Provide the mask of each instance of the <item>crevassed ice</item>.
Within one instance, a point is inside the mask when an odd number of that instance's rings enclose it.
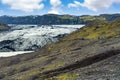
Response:
[[[70,33],[78,29],[79,28],[83,27],[85,25],[50,25],[52,26],[48,25],[43,25],[39,26],[35,25],[12,25],[11,28],[11,30],[7,32],[3,33],[5,32],[0,33],[0,51],[13,51],[11,50],[16,51],[28,51],[35,50],[47,44],[51,44],[50,43],[58,41],[59,37],[59,35],[69,34]],[[8,41],[9,40],[11,41]]]

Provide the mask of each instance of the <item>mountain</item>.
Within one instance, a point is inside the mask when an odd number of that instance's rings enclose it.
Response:
[[[56,25],[61,24],[70,24],[68,25],[75,24],[87,24],[94,20],[105,20],[112,21],[118,18],[120,18],[120,14],[102,14],[97,16],[85,15],[80,16],[66,15],[61,15],[49,14],[45,14],[47,15],[43,15],[39,16],[41,15],[37,15],[33,16],[35,15],[27,16],[17,16],[13,17],[15,16],[11,16],[3,15],[5,16],[0,16],[0,22],[2,22],[8,24],[32,24],[47,25],[53,25],[58,24]]]
[[[120,18],[120,14],[101,14],[100,16],[105,18],[106,20],[111,21],[115,20],[119,18]]]
[[[75,24],[86,24],[92,21],[92,20],[99,19],[104,20],[104,17],[98,16],[92,16],[88,15],[80,16],[66,15],[59,15],[51,14],[48,14],[44,15],[41,16],[39,15],[33,16],[17,16],[19,17],[8,16],[4,15],[6,16],[0,16],[0,22],[2,22],[8,24],[32,24],[47,25],[53,25],[58,24],[56,25],[63,24],[70,24],[68,25]]]
[[[47,45],[43,47],[39,50],[35,52],[31,53],[28,53],[11,57],[4,58],[0,58],[0,79],[3,80],[115,80],[113,79],[118,80],[120,79],[120,19],[117,19],[117,20],[110,22],[103,20],[97,20],[93,21],[89,24],[78,30],[65,37],[60,39],[58,42]]]

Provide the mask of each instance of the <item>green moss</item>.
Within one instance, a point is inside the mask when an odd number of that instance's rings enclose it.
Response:
[[[75,74],[69,74],[65,73],[67,74],[63,74],[53,78],[53,80],[75,80],[77,78],[78,74],[73,73]]]
[[[98,33],[94,33],[91,35],[89,35],[85,38],[93,39],[98,38]]]
[[[104,17],[100,17],[99,15],[99,17],[91,16],[87,15],[89,16],[85,15],[87,16],[83,16],[79,17],[80,19],[84,21],[88,21],[99,20],[105,20],[105,18]]]
[[[74,17],[69,15],[65,15],[63,16],[59,16],[59,18],[64,19],[74,19]]]
[[[40,73],[40,70],[38,69],[34,69],[29,71],[25,73],[23,74],[25,75],[20,75],[20,76],[16,78],[19,80],[23,80],[31,78],[30,80],[35,77],[33,76],[36,75]]]
[[[56,62],[58,63],[53,63],[51,64],[46,67],[45,67],[44,71],[50,70],[61,67],[64,65],[64,62]]]
[[[53,49],[50,47],[48,47],[48,51],[51,51]]]
[[[62,39],[65,40],[71,40],[79,38],[94,39],[100,39],[109,38],[107,37],[111,38],[120,36],[120,20],[114,21],[116,22],[113,22],[109,23],[111,22],[107,23],[109,22],[102,20],[97,20],[96,22],[96,20],[92,22],[88,25],[87,25],[79,30],[75,32],[74,32],[65,38]]]

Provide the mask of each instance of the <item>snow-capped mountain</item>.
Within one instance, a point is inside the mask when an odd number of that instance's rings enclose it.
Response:
[[[58,41],[58,39],[78,29],[79,28],[80,28],[84,25],[50,25],[52,26],[43,25],[39,26],[35,25],[9,25],[11,29],[9,31],[3,32],[0,33],[0,50],[1,52],[16,51],[29,51],[36,50],[42,47],[47,44],[51,44],[50,43]]]

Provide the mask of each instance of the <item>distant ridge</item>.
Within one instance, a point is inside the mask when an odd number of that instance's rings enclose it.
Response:
[[[37,15],[23,16],[11,16],[3,15],[5,16],[0,16],[0,22],[2,22],[8,24],[34,24],[45,25],[60,24],[70,24],[68,25],[73,24],[87,24],[94,20],[105,20],[112,21],[118,18],[120,18],[120,14],[102,14],[98,16],[84,15],[80,16],[68,15],[62,15],[50,14],[47,14],[43,15]]]

